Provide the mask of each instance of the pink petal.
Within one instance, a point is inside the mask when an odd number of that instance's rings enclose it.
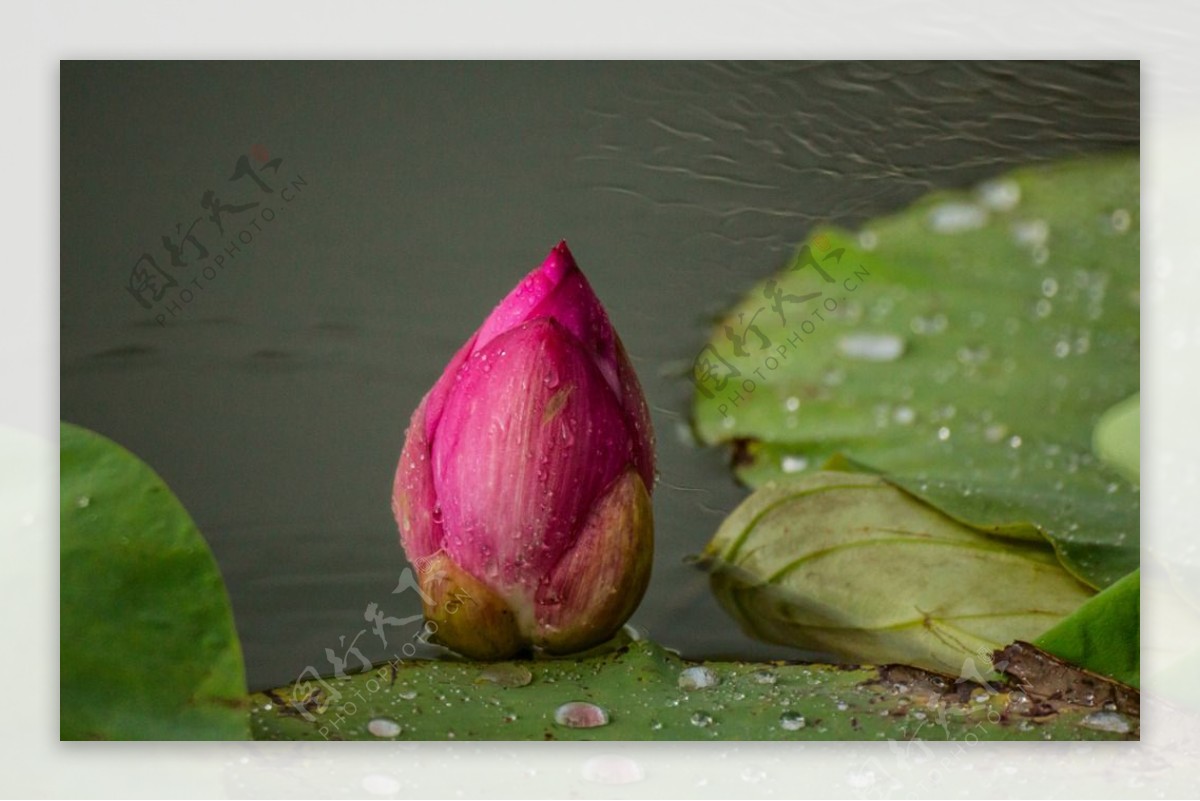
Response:
[[[564,240],[554,248],[540,267],[529,274],[495,309],[477,333],[475,348],[481,348],[505,330],[538,317],[549,317],[557,321],[577,338],[594,360],[598,369],[624,409],[629,428],[635,435],[635,462],[647,488],[652,492],[655,478],[654,433],[644,395],[636,374],[603,306],[578,266]]]
[[[394,479],[392,499],[393,512],[400,530],[401,543],[409,560],[416,563],[427,558],[441,548],[444,535],[439,504],[434,486],[430,448],[426,433],[426,412],[429,399],[428,394],[413,414],[406,436],[405,443]]]
[[[457,563],[500,588],[523,588],[527,596],[571,546],[598,496],[633,459],[633,445],[621,406],[583,344],[554,318],[539,318],[497,335],[475,351],[459,373],[458,385],[448,397],[432,448],[434,482],[444,511],[445,548]]]

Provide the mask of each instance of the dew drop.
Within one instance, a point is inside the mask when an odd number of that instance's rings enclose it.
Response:
[[[895,408],[892,414],[893,421],[901,425],[910,425],[915,421],[916,415],[915,411],[910,406],[900,406]]]
[[[86,496],[79,496],[76,501],[76,506],[81,509],[86,508],[90,505],[91,501],[90,497]]]
[[[1053,307],[1050,301],[1044,298],[1036,303],[1034,311],[1036,316],[1040,319],[1044,319],[1051,314]]]
[[[990,350],[987,346],[971,347],[964,346],[958,349],[956,356],[958,361],[962,364],[968,366],[976,366],[985,362],[989,359],[991,354]]]
[[[1007,433],[1007,427],[1001,424],[994,424],[987,427],[984,432],[985,440],[991,443],[998,443],[1004,438]]]
[[[751,675],[751,679],[756,683],[766,685],[774,685],[777,681],[777,676],[773,671],[760,669],[755,671]]]
[[[878,235],[871,231],[861,231],[858,236],[858,243],[861,248],[866,251],[872,251],[878,246]]]
[[[685,669],[679,674],[677,683],[680,688],[687,690],[703,689],[713,687],[720,683],[720,679],[714,670],[705,666],[693,666]]]
[[[1130,722],[1120,713],[1109,711],[1100,711],[1088,715],[1080,721],[1082,726],[1095,730],[1123,734],[1131,732]]]
[[[800,399],[795,396],[789,396],[785,401],[785,407],[788,412],[796,412],[800,406]]]
[[[781,714],[779,720],[781,728],[788,731],[797,731],[806,727],[806,720],[804,716],[796,712],[789,711]]]
[[[944,426],[939,428],[937,434],[939,441],[946,441],[950,438],[951,434],[951,430],[947,427]]]
[[[1043,246],[1048,239],[1049,228],[1046,222],[1042,220],[1021,221],[1013,226],[1012,231],[1014,238],[1018,244],[1034,248]]]
[[[1065,340],[1059,340],[1054,347],[1054,355],[1058,358],[1066,358],[1070,353],[1070,343]]]
[[[839,701],[835,704],[838,711],[847,711],[849,707],[848,703],[843,701]]]
[[[1058,282],[1052,277],[1047,277],[1042,281],[1041,289],[1043,296],[1047,298],[1052,298],[1057,294],[1058,288]]]
[[[806,457],[788,456],[783,456],[781,463],[781,468],[784,473],[790,474],[800,472],[806,469],[809,465],[809,461]]]
[[[398,692],[396,696],[404,700],[413,700],[418,697],[418,692],[414,690],[405,690],[405,691]]]
[[[1018,205],[1021,197],[1020,186],[1014,181],[1010,179],[998,179],[983,182],[977,189],[977,195],[980,203],[987,208],[995,211],[1004,212],[1010,211]]]
[[[367,726],[368,732],[376,737],[385,738],[392,738],[397,736],[402,732],[402,727],[396,722],[392,720],[384,718],[371,719]]]
[[[938,233],[955,233],[979,229],[987,223],[988,215],[987,210],[973,204],[958,202],[946,202],[932,208],[927,217],[927,221],[931,229]]]
[[[1110,216],[1109,222],[1113,231],[1119,233],[1124,233],[1129,230],[1131,223],[1131,218],[1130,213],[1124,208],[1114,210]]]
[[[942,333],[948,327],[948,320],[945,315],[939,313],[930,317],[918,316],[913,318],[910,322],[910,328],[915,334],[924,335],[930,335]]]
[[[527,667],[515,664],[498,663],[490,666],[481,671],[475,681],[476,684],[490,684],[507,688],[528,686],[532,680],[532,673]]]
[[[602,707],[586,702],[575,701],[561,705],[555,710],[554,717],[556,724],[571,728],[592,728],[606,725],[610,722],[608,714]]]
[[[1009,443],[1010,447],[1015,449],[1021,447],[1022,442],[1022,438],[1018,435],[1014,435],[1009,439]]]
[[[712,725],[714,721],[712,716],[706,712],[698,711],[691,715],[690,720],[692,725],[703,728]]]
[[[866,361],[884,362],[895,361],[903,354],[905,343],[901,338],[893,334],[854,333],[841,337],[838,342],[838,349],[845,357]]]

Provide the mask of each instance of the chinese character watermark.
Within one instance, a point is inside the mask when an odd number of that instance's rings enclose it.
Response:
[[[198,195],[198,209],[175,223],[174,229],[160,236],[161,250],[146,250],[136,257],[123,289],[143,308],[152,313],[156,322],[165,327],[167,321],[180,315],[230,266],[244,256],[243,248],[251,245],[307,187],[307,181],[300,173],[288,178],[279,175],[282,157],[272,158],[265,145],[257,144],[250,149],[250,158],[243,154],[237,158],[231,175],[219,190],[208,186]],[[229,197],[229,192],[238,193],[237,197]]]
[[[819,234],[810,245],[803,245],[788,267],[788,271],[814,277],[814,286],[800,294],[785,291],[776,278],[768,279],[761,294],[764,302],[752,311],[742,310],[724,321],[721,328],[728,346],[711,343],[704,346],[692,362],[690,378],[697,389],[706,399],[718,399],[718,411],[729,423],[731,413],[747,402],[759,386],[767,380],[826,319],[825,315],[837,313],[849,294],[858,290],[870,272],[862,265],[852,268],[842,266],[845,248],[831,250],[828,237]],[[775,333],[775,340],[763,328],[764,321],[777,318],[784,334]],[[844,273],[839,279],[831,270]]]

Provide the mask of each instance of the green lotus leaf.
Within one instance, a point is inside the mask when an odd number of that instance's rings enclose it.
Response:
[[[986,685],[956,681],[904,666],[854,667],[776,663],[688,662],[651,642],[639,641],[577,657],[488,663],[436,660],[396,661],[359,674],[321,678],[307,676],[291,685],[252,695],[252,735],[259,740],[683,740],[957,740],[1136,739],[1139,728],[1138,709],[1100,710],[1109,697],[1096,692],[1090,704],[1064,703],[1042,706],[1004,680]]]
[[[61,739],[168,740],[246,739],[248,732],[244,668],[230,603],[214,557],[185,509],[157,475],[135,456],[99,434],[65,423],[61,426],[60,733]]]
[[[1135,571],[1089,600],[1067,618],[1035,640],[1035,645],[1069,662],[1135,687],[1140,687],[1140,571]]]
[[[1093,432],[1106,411],[1139,389],[1139,164],[1136,154],[1119,154],[1020,169],[969,190],[934,193],[898,214],[868,222],[857,232],[819,227],[782,271],[761,283],[716,324],[711,340],[694,361],[694,425],[701,442],[732,444],[738,476],[754,487],[835,465],[876,473],[969,526],[1015,540],[1048,539],[1066,568],[1094,588],[1104,588],[1139,566],[1139,497],[1136,477],[1093,452]],[[1109,453],[1103,427],[1098,435],[1101,455]],[[1124,449],[1116,464],[1129,464],[1132,450]]]

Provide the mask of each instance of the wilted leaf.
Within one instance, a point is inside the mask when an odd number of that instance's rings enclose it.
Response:
[[[1073,664],[1112,678],[1136,688],[1140,686],[1140,571],[1135,571],[1090,599],[1071,615],[1035,640],[1034,645]]]
[[[241,651],[224,585],[210,550],[184,508],[158,476],[134,455],[96,433],[65,423],[61,427],[61,510],[60,737],[65,740],[89,739],[152,740],[244,739],[247,735],[246,690]]]
[[[726,519],[705,551],[716,596],[748,633],[766,640],[829,653],[844,661],[871,663],[900,662],[956,675],[965,670],[987,671],[991,651],[1015,640],[1036,638],[1090,598],[1091,591],[1062,568],[1047,543],[993,537],[955,521],[876,476],[820,471],[783,484],[770,484],[755,492]]]
[[[910,667],[850,668],[822,665],[687,662],[652,643],[643,641],[583,658],[493,663],[421,661],[384,664],[367,673],[334,679],[316,679],[252,696],[252,731],[257,740],[429,740],[961,740],[1128,739],[1136,734],[1098,730],[1081,725],[1092,711],[1085,706],[1064,705],[1047,715],[1029,704],[1025,693],[1014,693],[1001,681],[987,686],[945,678]],[[560,710],[572,701],[591,705],[574,709],[573,720],[604,723],[591,728],[568,727]]]
[[[1067,569],[1098,589],[1138,568],[1139,499],[1136,482],[1094,455],[1092,433],[1105,410],[1139,390],[1139,168],[1136,155],[1121,155],[1020,170],[973,191],[933,194],[902,213],[868,223],[858,235],[835,229],[817,230],[790,267],[754,289],[719,324],[697,363],[694,421],[703,442],[735,444],[739,475],[754,486],[821,468],[837,453],[851,469],[876,472],[954,518],[1012,539],[1048,538]]]

